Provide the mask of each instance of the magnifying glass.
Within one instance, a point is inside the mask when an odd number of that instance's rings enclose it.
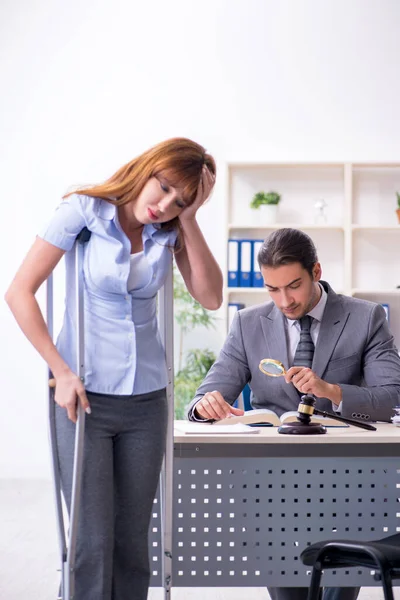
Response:
[[[271,377],[277,377],[287,374],[284,365],[280,361],[273,359],[269,358],[265,358],[260,361],[259,366],[260,371],[265,374]]]
[[[356,420],[341,416],[336,413],[331,413],[315,408],[315,404],[316,398],[311,394],[304,394],[301,399],[298,409],[298,416],[296,422],[285,423],[278,428],[278,433],[291,434],[313,434],[326,433],[326,428],[322,425],[318,423],[311,423],[310,421],[313,414],[325,417],[329,417],[335,420],[354,425],[364,429],[376,431],[376,428],[368,423],[360,422]],[[265,358],[260,361],[259,366],[260,371],[264,374],[271,377],[279,377],[285,375],[286,371],[284,366],[280,361],[269,358]]]

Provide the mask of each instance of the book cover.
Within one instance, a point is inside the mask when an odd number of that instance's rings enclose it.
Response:
[[[240,263],[239,276],[239,287],[252,287],[252,275],[253,257],[252,259],[253,251],[253,245],[252,240],[240,240],[239,254],[240,258],[239,265]]]
[[[237,311],[242,309],[246,306],[242,303],[229,303],[228,306],[228,329],[231,325],[234,317]]]
[[[240,259],[239,248],[239,240],[229,239],[228,242],[228,287],[238,287],[239,285]]]
[[[253,240],[252,265],[252,287],[264,287],[264,282],[258,263],[258,254],[260,249],[263,244],[263,240]]]

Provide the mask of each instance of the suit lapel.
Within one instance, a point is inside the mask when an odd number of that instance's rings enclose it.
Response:
[[[272,358],[281,361],[287,371],[289,367],[287,340],[287,336],[285,326],[285,316],[274,306],[270,313],[266,316],[261,316],[261,326],[263,331],[266,351],[265,358]],[[282,376],[282,390],[285,391],[294,402],[298,403],[299,399],[299,395],[296,389],[291,383],[287,385]]]
[[[343,310],[342,304],[339,298],[328,285],[328,297],[321,323],[317,342],[315,350],[312,368],[317,375],[322,378],[325,370],[340,336],[341,335],[349,316],[349,312]],[[324,281],[325,288],[327,285]]]

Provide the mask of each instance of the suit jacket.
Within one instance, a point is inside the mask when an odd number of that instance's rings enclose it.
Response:
[[[319,377],[330,383],[339,384],[342,390],[342,415],[375,421],[390,421],[395,406],[400,404],[400,358],[389,329],[384,309],[378,304],[363,300],[336,294],[326,282],[321,282],[328,294],[314,355],[312,368]],[[285,317],[272,301],[240,310],[235,316],[227,338],[217,359],[197,391],[195,397],[188,407],[187,415],[190,420],[193,408],[206,392],[219,391],[227,402],[233,404],[248,382],[254,395],[253,408],[269,408],[279,415],[290,410],[297,410],[300,396],[293,384],[287,384],[283,377],[268,377],[259,370],[260,360],[264,358],[278,359],[289,369]],[[332,412],[332,403],[329,399],[319,398],[315,407]]]

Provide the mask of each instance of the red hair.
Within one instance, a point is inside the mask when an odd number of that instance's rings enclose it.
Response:
[[[214,158],[200,145],[187,138],[173,138],[160,143],[146,151],[123,166],[106,181],[98,185],[81,188],[69,193],[64,198],[74,193],[101,198],[117,206],[126,204],[136,199],[149,179],[162,173],[166,176],[171,186],[178,187],[182,190],[184,200],[188,206],[195,200],[202,173],[203,166],[207,167],[213,175],[216,175],[216,166]],[[160,227],[179,228],[179,221],[178,217],[164,224]]]

